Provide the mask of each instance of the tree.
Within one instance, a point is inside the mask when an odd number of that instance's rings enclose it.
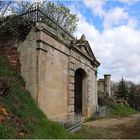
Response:
[[[135,105],[136,107],[135,102],[136,96],[137,94],[137,90],[135,84],[132,84],[129,89],[128,97],[128,101],[129,105],[135,109],[136,108]]]
[[[12,5],[13,13],[17,14],[21,14],[26,12],[26,10],[27,12],[30,7],[31,7],[32,3],[27,1],[21,1],[19,2],[18,2]]]
[[[71,13],[69,8],[65,7],[64,5],[59,2],[48,2],[46,1],[41,4],[40,3],[40,7],[41,11],[42,11],[51,19],[62,28],[66,31],[72,35],[76,30],[77,26],[78,19],[77,15]],[[19,14],[26,12],[29,9],[35,5],[35,3],[27,2],[22,2],[24,1],[17,3],[17,5],[13,7],[13,9],[14,13]],[[47,19],[44,19],[43,22],[56,29],[58,27],[53,27],[54,25],[51,23],[49,23]]]
[[[139,86],[134,84],[132,85],[131,85],[129,89],[128,100],[129,105],[133,108],[137,110],[140,110],[140,94],[138,86],[139,88]]]
[[[70,9],[66,7],[60,3],[58,3],[46,2],[45,7],[44,5],[45,14],[46,12],[48,16],[52,19],[65,30],[72,34],[73,33],[76,31],[78,19],[76,15],[75,14],[71,14]]]
[[[128,88],[126,83],[123,79],[122,77],[122,79],[119,83],[117,87],[116,97],[118,98],[125,99],[126,100],[128,93]]]
[[[114,86],[115,92],[116,97],[120,99],[125,99],[130,106],[136,110],[138,110],[139,112],[140,108],[140,85],[135,85],[133,82],[129,81],[125,81],[124,82],[123,77],[122,80],[118,83],[119,84]]]

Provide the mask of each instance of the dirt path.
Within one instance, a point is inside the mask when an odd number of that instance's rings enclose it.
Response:
[[[140,114],[135,114],[127,117],[121,118],[104,119],[102,119],[89,122],[84,123],[85,126],[91,126],[98,127],[107,128],[113,126],[121,125],[124,124],[125,125],[126,124],[130,126],[134,124],[132,123],[135,123],[139,118],[140,120]]]
[[[96,120],[89,122],[83,123],[83,127],[79,133],[81,137],[81,138],[92,139],[140,139],[140,112],[139,114],[135,114],[127,117],[113,118],[108,118],[104,119]]]

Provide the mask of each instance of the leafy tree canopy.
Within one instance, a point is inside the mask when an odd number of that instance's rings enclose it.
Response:
[[[61,27],[66,31],[72,35],[76,30],[77,29],[77,25],[78,19],[77,15],[71,13],[70,9],[66,7],[62,4],[59,2],[48,2],[46,1],[39,5],[41,10],[42,11],[57,24]],[[22,2],[17,3],[17,4],[13,9],[14,13],[19,14],[24,13],[29,10],[29,9],[33,7],[34,3],[22,1]],[[47,24],[48,21],[46,19],[46,23],[45,20],[43,21]]]
[[[115,92],[115,96],[119,99],[121,98],[122,100],[122,98],[126,100],[130,106],[136,110],[140,110],[140,85],[135,85],[133,82],[129,81],[125,81],[122,77],[122,79],[119,83],[114,85],[115,87],[114,86]]]
[[[122,77],[122,79],[119,83],[117,87],[116,97],[119,98],[124,98],[126,101],[126,99],[128,92],[128,88],[126,83],[123,79]]]

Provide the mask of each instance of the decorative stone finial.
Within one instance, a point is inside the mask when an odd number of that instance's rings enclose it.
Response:
[[[86,38],[84,34],[83,34],[80,39],[82,41],[86,41]]]
[[[86,40],[86,38],[84,34],[83,34],[80,39],[77,39],[77,38],[71,41],[71,45],[81,44],[85,42]]]

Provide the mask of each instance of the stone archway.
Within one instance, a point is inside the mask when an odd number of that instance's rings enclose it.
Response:
[[[75,73],[75,78],[74,93],[74,111],[75,115],[78,115],[85,116],[86,100],[87,91],[86,90],[86,76],[87,78],[85,71],[82,69],[80,68],[76,70]]]

